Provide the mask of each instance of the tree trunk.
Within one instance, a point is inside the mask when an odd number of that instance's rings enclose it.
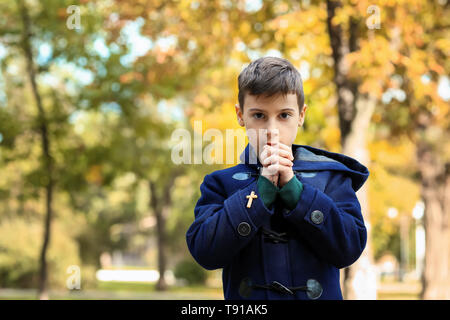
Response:
[[[156,287],[157,290],[162,291],[166,290],[168,286],[165,277],[165,273],[167,265],[166,254],[167,241],[166,230],[166,218],[169,214],[172,204],[172,189],[177,177],[184,173],[185,168],[179,165],[177,168],[173,168],[168,175],[161,174],[159,177],[158,182],[148,181],[150,193],[150,206],[155,214],[156,220],[158,254],[158,264],[159,278]],[[161,192],[157,191],[161,190]]]
[[[50,143],[48,131],[48,126],[45,111],[42,105],[41,97],[37,87],[35,68],[34,70],[33,56],[31,46],[31,36],[30,27],[31,23],[29,18],[28,11],[23,1],[19,1],[19,5],[23,26],[23,35],[22,44],[27,63],[27,70],[32,89],[33,96],[35,100],[38,110],[39,123],[42,145],[43,157],[46,174],[46,183],[45,187],[46,195],[46,214],[44,226],[44,232],[43,243],[40,254],[40,266],[39,277],[38,298],[42,300],[48,300],[47,285],[47,252],[50,241],[52,213],[53,181],[52,169],[53,165],[50,150]]]
[[[162,209],[155,212],[156,218],[157,235],[158,251],[158,264],[159,278],[156,287],[157,291],[163,291],[167,289],[167,283],[165,279],[165,273],[167,265],[166,262],[166,235],[165,228],[166,224],[165,222],[165,218],[167,211],[167,206],[164,206]]]
[[[375,104],[374,98],[358,95],[358,85],[348,77],[349,66],[345,58],[347,54],[358,49],[357,43],[358,39],[358,22],[351,17],[349,23],[349,35],[345,38],[340,25],[334,25],[332,21],[338,8],[342,6],[341,2],[327,0],[327,23],[334,64],[334,80],[337,90],[337,99],[341,137],[342,152],[346,155],[353,157],[368,167],[370,158],[367,153],[366,142],[366,135]],[[369,210],[367,193],[369,181],[368,180],[357,193],[365,223],[367,227],[367,245],[361,256],[351,267],[341,270],[341,285],[345,299],[376,299],[376,275],[373,266]]]
[[[149,180],[148,182],[149,186],[150,194],[150,205],[155,215],[156,219],[157,242],[158,260],[158,266],[159,278],[156,287],[157,291],[163,291],[167,289],[167,284],[165,280],[166,260],[165,254],[166,250],[165,224],[164,207],[167,205],[162,205],[157,190],[156,184]]]
[[[166,290],[168,286],[165,277],[165,272],[167,267],[166,252],[167,243],[166,228],[166,218],[169,214],[172,203],[172,188],[177,177],[181,174],[182,170],[173,170],[171,175],[168,176],[165,184],[159,185],[163,189],[161,193],[158,193],[157,184],[149,180],[149,188],[151,193],[150,204],[154,212],[156,220],[158,255],[158,264],[159,278],[156,287],[157,291],[162,291]]]
[[[368,191],[370,183],[370,178],[357,193],[365,223],[367,230],[367,242],[366,247],[361,256],[354,264],[345,270],[344,289],[344,294],[346,299],[376,299],[376,273],[373,264],[373,255],[371,241],[371,235],[370,212],[368,197]],[[375,99],[368,97],[359,96],[356,106],[356,116],[352,122],[350,132],[345,138],[343,144],[343,153],[356,159],[368,167],[371,160],[366,147],[366,138],[371,117],[373,113],[376,103]]]
[[[351,124],[355,116],[355,106],[357,90],[357,85],[348,79],[349,66],[345,58],[352,48],[355,51],[357,38],[356,31],[350,31],[352,36],[349,39],[353,42],[346,41],[342,29],[340,25],[333,25],[332,21],[335,15],[335,10],[342,6],[339,1],[327,1],[327,23],[328,31],[334,64],[334,81],[337,91],[337,99],[339,119],[339,123],[341,135],[341,142],[343,146],[345,139],[351,130]],[[352,22],[351,27],[356,30],[356,27]]]
[[[421,178],[422,189],[421,192],[425,207],[424,223],[425,229],[426,239],[425,260],[424,271],[422,275],[422,290],[420,294],[421,299],[450,299],[450,208],[450,163],[443,161],[440,157],[441,153],[422,139],[417,145],[417,156]]]

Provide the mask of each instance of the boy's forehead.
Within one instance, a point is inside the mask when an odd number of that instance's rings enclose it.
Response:
[[[285,95],[281,93],[278,93],[274,95],[269,97],[268,98],[265,94],[257,95],[246,94],[245,97],[244,103],[246,107],[271,107],[275,106],[290,107],[298,107],[297,99],[297,95],[294,93],[289,93]]]

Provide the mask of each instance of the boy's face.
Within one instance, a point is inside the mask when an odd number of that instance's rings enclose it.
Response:
[[[291,147],[297,135],[298,127],[303,125],[305,114],[307,107],[305,105],[300,113],[296,94],[291,93],[284,96],[281,94],[275,95],[271,97],[257,96],[246,94],[244,101],[243,113],[237,103],[235,107],[238,121],[241,126],[245,126],[249,142],[256,151],[259,156],[262,151],[265,144],[273,144],[278,139],[279,142]],[[278,138],[275,136],[278,131]]]

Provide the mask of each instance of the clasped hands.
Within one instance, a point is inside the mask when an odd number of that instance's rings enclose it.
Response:
[[[277,187],[281,188],[287,183],[294,177],[294,173],[292,169],[294,157],[292,156],[292,148],[280,142],[274,142],[276,143],[265,144],[260,155],[260,161],[263,166],[261,173],[261,175],[265,177],[273,183]]]

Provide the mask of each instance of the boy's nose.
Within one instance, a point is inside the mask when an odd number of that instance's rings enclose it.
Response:
[[[272,145],[278,142],[279,142],[279,131],[277,128],[273,127],[267,129],[267,143]]]

